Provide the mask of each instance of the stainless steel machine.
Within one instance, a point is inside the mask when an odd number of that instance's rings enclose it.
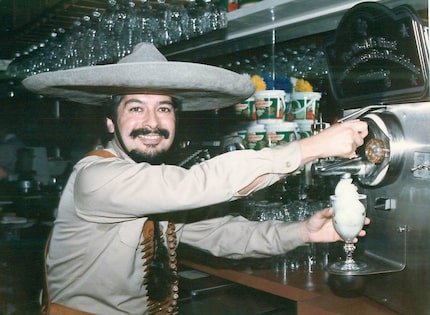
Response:
[[[356,159],[344,161],[334,161],[322,162],[316,166],[318,172],[328,175],[335,175],[347,172],[354,174],[359,189],[368,196],[368,216],[372,219],[367,231],[368,235],[359,242],[358,247],[365,250],[359,258],[368,264],[368,268],[360,274],[368,277],[365,294],[402,314],[430,314],[430,293],[430,189],[430,102],[415,103],[388,105],[360,118],[369,122],[369,134]]]
[[[357,245],[363,250],[360,259],[368,262],[368,269],[363,274],[367,277],[365,294],[401,314],[430,314],[430,113],[428,67],[428,31],[410,7],[402,6],[391,10],[374,3],[362,3],[351,9],[343,18],[334,37],[327,45],[327,51],[330,77],[333,93],[344,112],[343,119],[358,118],[368,122],[369,132],[364,144],[357,152],[357,158],[349,160],[325,160],[313,166],[322,175],[337,175],[347,172],[352,174],[360,191],[368,195],[368,217],[372,218],[365,237]]]

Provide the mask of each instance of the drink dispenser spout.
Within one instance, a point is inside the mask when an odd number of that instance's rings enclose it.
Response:
[[[312,165],[312,170],[313,174],[325,176],[342,175],[346,173],[353,175],[361,175],[365,173],[367,167],[365,162],[363,161],[361,157],[356,157],[352,159],[330,159],[320,160]]]

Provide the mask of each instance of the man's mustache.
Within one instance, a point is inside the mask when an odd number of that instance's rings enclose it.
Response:
[[[162,136],[167,139],[169,138],[170,134],[168,130],[160,128],[156,128],[152,129],[148,128],[138,128],[140,129],[136,129],[131,132],[130,135],[133,139],[138,137],[139,136],[151,134],[158,134]]]

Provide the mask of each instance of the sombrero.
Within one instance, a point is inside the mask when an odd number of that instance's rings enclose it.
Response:
[[[36,93],[86,104],[101,105],[113,95],[119,95],[140,93],[163,94],[182,99],[182,110],[187,111],[205,110],[225,107],[233,105],[242,101],[254,94],[255,87],[249,77],[221,68],[202,64],[187,62],[178,62],[168,61],[151,43],[139,43],[131,54],[120,60],[115,64],[99,65],[42,73],[24,79],[23,84],[26,88]]]

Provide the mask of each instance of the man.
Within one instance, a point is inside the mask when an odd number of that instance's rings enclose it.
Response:
[[[332,242],[340,239],[331,222],[332,209],[322,210],[307,221],[298,223],[271,222],[250,222],[241,217],[228,216],[189,224],[158,222],[157,215],[203,207],[240,198],[272,184],[311,160],[331,156],[352,157],[368,132],[365,122],[354,121],[336,125],[313,137],[286,145],[259,151],[243,150],[226,153],[188,169],[163,164],[163,156],[172,145],[176,130],[176,111],[218,108],[234,104],[252,95],[254,88],[248,78],[223,69],[190,63],[168,62],[151,44],[140,44],[133,53],[116,64],[40,74],[23,81],[26,87],[37,92],[89,103],[108,102],[107,127],[114,137],[105,150],[92,153],[77,163],[62,195],[47,258],[49,287],[51,302],[96,314],[143,314],[168,312],[176,313],[176,293],[174,239],[220,256],[232,258],[259,257],[281,254],[307,242]],[[167,268],[163,257],[171,260],[172,266]]]

